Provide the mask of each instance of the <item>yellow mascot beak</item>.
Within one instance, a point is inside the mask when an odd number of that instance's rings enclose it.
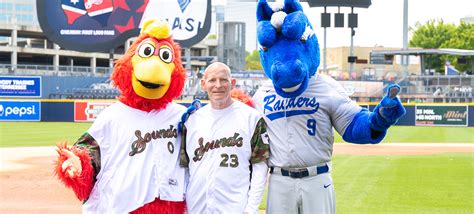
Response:
[[[173,61],[173,47],[165,41],[159,41],[170,36],[169,32],[170,32],[168,25],[164,22],[158,21],[151,21],[145,23],[142,29],[142,33],[149,34],[150,38],[143,40],[137,47],[136,53],[132,58],[133,73],[132,76],[132,85],[136,94],[147,99],[158,99],[164,96],[170,86],[172,73],[175,68]]]

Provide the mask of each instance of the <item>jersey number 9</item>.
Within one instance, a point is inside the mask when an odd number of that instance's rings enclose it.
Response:
[[[315,136],[316,132],[316,120],[314,119],[308,119],[307,122],[308,134],[311,136]]]

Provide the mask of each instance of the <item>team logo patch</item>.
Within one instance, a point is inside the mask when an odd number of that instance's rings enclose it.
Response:
[[[270,143],[270,139],[268,133],[264,132],[266,133],[262,133],[261,136],[261,138],[264,144],[269,144]]]

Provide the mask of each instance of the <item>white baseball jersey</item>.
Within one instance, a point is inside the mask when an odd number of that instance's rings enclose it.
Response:
[[[242,214],[247,204],[250,181],[250,174],[249,167],[252,161],[258,162],[252,156],[251,139],[257,128],[257,123],[263,117],[256,110],[240,102],[236,101],[228,107],[221,110],[213,109],[210,104],[203,107],[191,115],[185,124],[187,129],[186,140],[186,152],[189,158],[189,181],[186,194],[187,213],[194,214],[217,213],[237,213]],[[257,133],[260,138],[266,133]],[[268,156],[268,143],[266,149]],[[260,201],[260,197],[256,200]]]
[[[101,169],[97,175],[97,179],[89,198],[83,206],[83,213],[127,213],[153,201],[158,197],[163,200],[174,201],[184,201],[184,185],[185,169],[179,166],[179,158],[180,138],[177,132],[177,125],[182,114],[186,111],[185,107],[171,102],[164,110],[147,112],[132,108],[118,101],[104,110],[87,132],[98,142],[100,149]]]
[[[354,117],[361,109],[356,103],[350,100],[342,86],[330,77],[323,75],[316,74],[309,79],[308,87],[300,96],[293,98],[284,98],[276,94],[275,90],[270,80],[264,83],[258,90],[253,98],[256,108],[263,113],[268,127],[268,132],[271,140],[270,147],[271,155],[269,161],[269,166],[286,167],[305,167],[312,166],[330,161],[332,156],[334,138],[333,135],[333,126],[342,135]]]

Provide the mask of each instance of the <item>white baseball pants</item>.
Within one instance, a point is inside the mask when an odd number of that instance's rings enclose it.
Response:
[[[335,194],[334,187],[330,172],[318,175],[301,178],[293,178],[276,174],[270,174],[267,202],[267,214],[335,214]]]

